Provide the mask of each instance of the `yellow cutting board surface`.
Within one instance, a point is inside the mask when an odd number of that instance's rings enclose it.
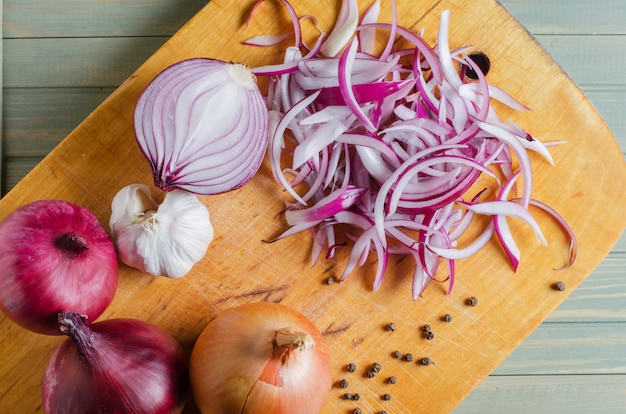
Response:
[[[452,294],[446,295],[446,283],[432,283],[418,301],[411,300],[411,261],[393,259],[380,291],[371,290],[376,255],[343,283],[325,284],[327,277],[341,275],[347,254],[310,266],[310,238],[307,232],[272,244],[264,243],[287,227],[281,214],[286,197],[272,177],[266,161],[257,176],[240,190],[217,196],[201,197],[211,213],[217,235],[204,259],[183,279],[155,278],[121,265],[119,290],[111,306],[100,319],[132,317],[146,320],[168,329],[189,352],[200,332],[221,310],[250,301],[279,301],[308,315],[325,335],[332,352],[335,384],[344,377],[351,384],[345,391],[334,385],[323,413],[350,413],[357,405],[366,413],[443,413],[451,411],[485,377],[584,280],[609,251],[626,225],[626,166],[618,145],[590,102],[537,43],[499,4],[492,0],[454,1],[396,1],[401,24],[416,31],[424,27],[426,40],[434,44],[442,10],[451,9],[451,48],[471,44],[491,57],[490,82],[502,87],[534,111],[522,114],[502,112],[543,141],[568,140],[567,144],[551,148],[555,167],[534,156],[534,197],[551,205],[564,216],[577,235],[579,251],[575,265],[565,271],[552,270],[566,263],[568,241],[555,223],[543,213],[534,212],[550,244],[540,247],[524,223],[511,222],[523,255],[518,272],[513,273],[495,240],[475,258],[457,262],[457,277]],[[253,66],[281,61],[283,48],[262,49],[241,45],[242,40],[260,34],[289,30],[289,20],[277,2],[266,2],[250,27],[243,29],[253,0],[213,0],[140,68],[6,196],[0,202],[0,220],[21,205],[38,199],[57,198],[71,201],[92,210],[107,228],[111,199],[120,188],[131,183],[152,184],[149,167],[134,141],[132,118],[138,95],[158,72],[178,60],[201,56],[241,62]],[[64,337],[48,337],[26,331],[0,315],[0,412],[26,413],[41,411],[40,383],[45,364]],[[341,2],[292,0],[299,15],[315,14],[326,31],[332,27]],[[371,363],[380,362],[383,371],[369,380],[364,374]],[[413,363],[393,359],[395,350],[415,355]],[[427,341],[420,327],[429,323],[436,338]],[[390,21],[390,1],[383,1],[382,21]],[[343,392],[360,393],[360,401],[343,401]],[[562,279],[568,290],[559,293],[550,286]],[[415,361],[429,356],[435,363],[425,367]],[[351,374],[344,367],[352,361],[360,367]],[[470,295],[479,299],[475,308],[465,304]],[[198,412],[190,399],[184,412]],[[389,322],[397,324],[394,333],[384,329]],[[397,384],[387,384],[386,377],[397,376]],[[441,320],[446,312],[454,317],[450,323]],[[393,396],[389,402],[381,399],[384,392]],[[163,197],[153,186],[155,198]]]

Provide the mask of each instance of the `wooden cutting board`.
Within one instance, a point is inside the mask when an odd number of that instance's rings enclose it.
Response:
[[[534,212],[550,244],[541,248],[525,225],[511,221],[522,252],[521,267],[514,274],[495,241],[474,258],[457,263],[457,277],[452,294],[445,295],[446,284],[432,283],[418,301],[411,300],[410,260],[394,260],[381,289],[372,293],[371,286],[376,263],[374,257],[344,282],[325,285],[327,277],[341,275],[346,255],[310,267],[310,235],[302,234],[271,244],[263,243],[286,228],[282,214],[285,197],[272,177],[267,161],[249,185],[228,194],[201,198],[211,213],[217,236],[205,258],[183,279],[155,278],[121,266],[119,290],[111,306],[100,319],[131,317],[147,320],[169,330],[189,352],[200,332],[221,310],[250,301],[279,301],[303,312],[324,332],[332,352],[335,382],[345,377],[350,385],[346,391],[334,386],[323,413],[350,413],[357,405],[366,413],[442,413],[449,412],[484,378],[583,281],[609,251],[626,225],[626,164],[614,138],[589,101],[532,37],[495,0],[420,1],[396,0],[401,24],[416,31],[424,27],[426,40],[434,44],[442,10],[451,9],[451,48],[470,44],[489,55],[493,64],[488,78],[534,110],[524,114],[501,112],[544,141],[568,140],[567,144],[551,148],[556,166],[534,157],[534,196],[554,207],[566,218],[576,234],[580,251],[575,265],[565,271],[552,270],[566,262],[568,241],[550,217]],[[122,85],[0,202],[0,220],[19,206],[38,199],[61,198],[91,209],[106,227],[113,195],[128,183],[151,183],[149,167],[134,141],[132,118],[135,103],[144,87],[163,68],[181,59],[203,56],[242,62],[252,66],[281,61],[282,48],[261,49],[243,46],[240,41],[255,35],[288,30],[289,20],[277,2],[266,3],[249,28],[243,28],[252,0],[213,0]],[[0,323],[0,412],[41,412],[40,381],[46,363],[63,338],[38,335],[18,327],[2,315]],[[328,31],[338,14],[340,1],[292,1],[299,15],[314,14]],[[368,366],[374,362],[382,364],[382,372],[372,380],[364,377]],[[415,355],[412,363],[393,358],[395,350]],[[383,1],[382,21],[390,21],[390,1]],[[436,337],[425,340],[421,327],[429,323]],[[343,392],[360,393],[360,401],[343,401]],[[567,290],[559,293],[550,287],[558,280],[566,282]],[[415,362],[429,356],[435,363],[427,367]],[[360,367],[351,374],[344,367],[352,361]],[[470,295],[479,299],[475,308],[465,304]],[[389,321],[397,324],[394,333],[384,329]],[[392,375],[398,378],[396,385],[387,384],[385,379]],[[185,412],[198,412],[190,399]],[[446,312],[454,317],[450,323],[441,320]],[[381,400],[384,393],[392,394],[390,402]]]

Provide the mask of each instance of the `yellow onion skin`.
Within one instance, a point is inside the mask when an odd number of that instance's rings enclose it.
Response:
[[[329,350],[323,336],[310,320],[294,309],[284,305],[266,302],[256,302],[242,305],[226,310],[209,323],[197,340],[190,357],[190,382],[195,402],[202,414],[254,414],[318,414],[324,406],[332,385],[332,365]],[[316,344],[313,348],[302,350],[298,349],[289,354],[278,371],[283,385],[270,384],[262,375],[272,357],[274,347],[272,343],[277,331],[285,328],[310,335]]]

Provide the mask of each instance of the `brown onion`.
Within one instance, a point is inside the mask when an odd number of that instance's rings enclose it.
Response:
[[[195,345],[190,358],[190,375],[191,385],[196,404],[203,414],[217,413],[224,414],[232,413],[313,414],[319,413],[326,401],[332,385],[332,368],[329,350],[322,335],[312,322],[296,310],[281,304],[260,302],[246,304],[227,310],[214,319],[202,332]]]

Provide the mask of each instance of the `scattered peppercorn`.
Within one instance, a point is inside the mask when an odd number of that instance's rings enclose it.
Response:
[[[362,414],[362,410],[360,408],[356,408],[353,410],[353,414]]]
[[[344,400],[351,400],[352,398],[352,394],[348,393],[345,393],[343,396]]]
[[[375,372],[372,370],[368,370],[367,374],[366,374],[368,379],[369,377],[370,379],[375,377]]]
[[[397,378],[394,376],[392,376],[388,378],[387,382],[390,384],[395,384],[397,382]]]
[[[376,373],[380,372],[382,368],[381,364],[376,362],[372,364],[372,366],[371,370]]]
[[[392,322],[387,324],[387,330],[392,332],[395,331],[396,327],[396,324]]]
[[[386,414],[388,413],[384,410],[382,410],[378,413],[381,414]]]
[[[356,393],[354,394],[353,394],[352,398],[354,399],[352,400],[358,401],[360,398],[360,394]]]
[[[435,336],[433,332],[431,331],[429,331],[425,333],[425,337],[427,340],[431,340],[434,339]]]
[[[431,328],[429,324],[425,324],[424,326],[423,324],[423,330],[427,332],[430,332],[431,330]]]
[[[554,288],[559,291],[564,291],[566,288],[565,283],[561,281],[559,281],[555,283]]]
[[[421,361],[420,361],[422,365],[427,366],[431,364],[432,362],[432,361],[429,357],[426,357],[422,358]]]
[[[452,320],[452,316],[449,314],[445,314],[443,318],[444,321],[447,322],[451,322]]]
[[[413,360],[413,355],[411,353],[407,353],[405,356],[405,360],[409,362],[412,362]]]
[[[328,277],[325,282],[328,285],[330,285],[334,283],[334,279],[331,275],[331,277]]]
[[[490,66],[490,60],[485,53],[478,51],[480,52],[474,52],[468,55],[468,58],[473,61],[476,66],[477,66],[484,76],[489,72]],[[473,67],[468,65],[466,68],[465,76],[469,79],[478,80],[479,76],[476,72]]]
[[[347,388],[348,387],[348,383],[347,380],[343,379],[342,378],[339,382],[339,387],[343,389]]]
[[[468,305],[471,306],[476,306],[478,303],[478,301],[476,297],[475,296],[471,296],[468,300]]]
[[[348,373],[349,372],[355,372],[356,370],[356,364],[352,363],[349,363],[346,368],[347,368]]]
[[[394,355],[397,359],[401,359],[402,357],[402,353],[399,351],[394,351]]]
[[[382,398],[383,400],[388,401],[391,399],[391,395],[387,393],[385,393]]]

